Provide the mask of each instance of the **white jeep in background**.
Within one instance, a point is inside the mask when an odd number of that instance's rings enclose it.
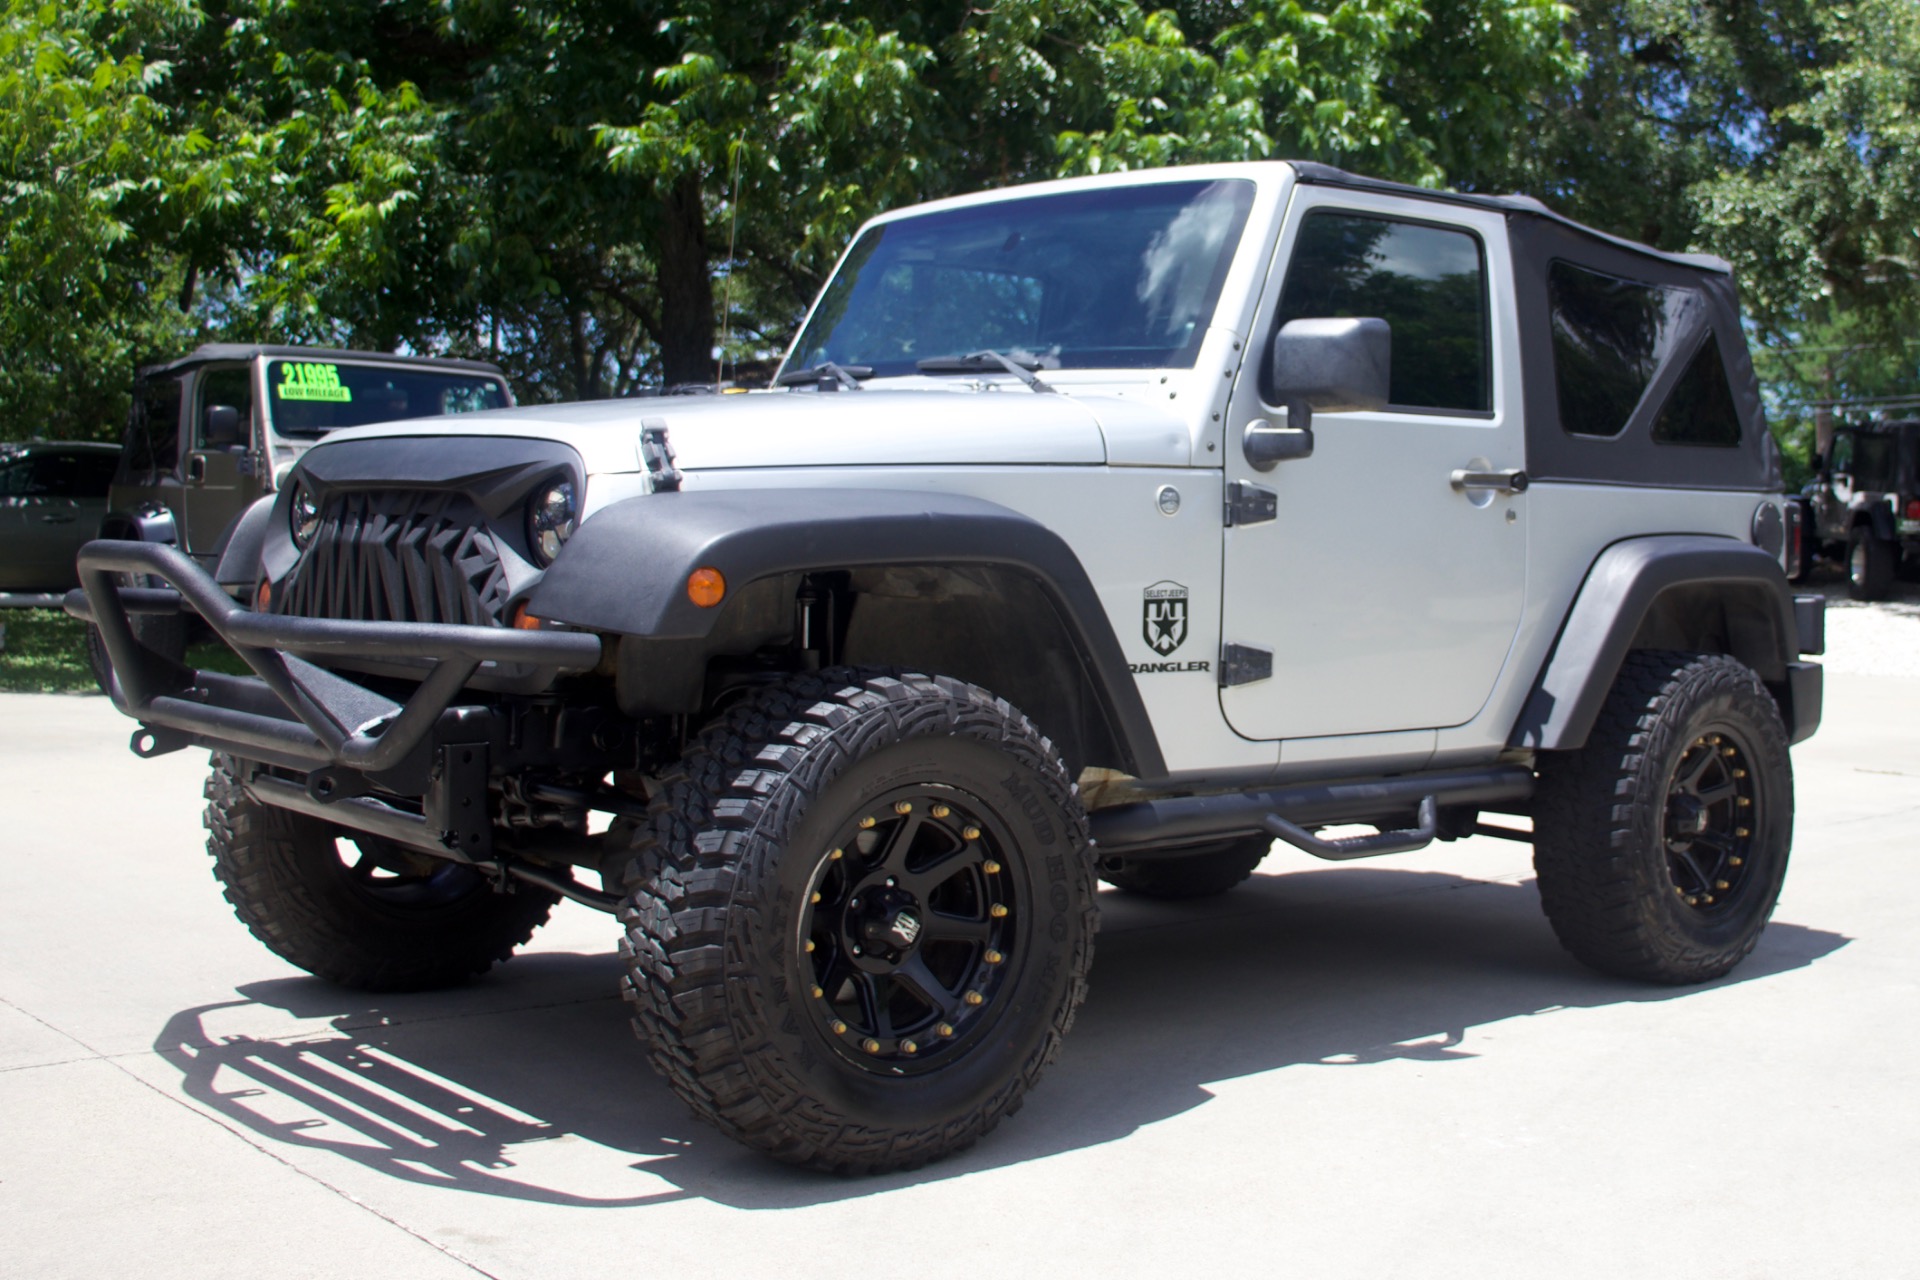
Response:
[[[98,622],[138,753],[210,747],[209,848],[238,915],[277,954],[328,980],[378,990],[454,983],[508,957],[561,895],[616,914],[636,1026],[673,1090],[721,1130],[782,1159],[841,1172],[907,1168],[966,1147],[1012,1110],[1057,1052],[1087,986],[1100,877],[1134,894],[1185,898],[1232,889],[1278,839],[1326,859],[1388,854],[1480,832],[1532,841],[1546,916],[1570,952],[1603,971],[1683,984],[1723,975],[1752,950],[1781,889],[1794,819],[1789,749],[1820,722],[1822,601],[1791,594],[1783,568],[1798,552],[1725,264],[1657,252],[1579,227],[1527,199],[1444,194],[1279,162],[1141,172],[987,193],[889,213],[863,228],[808,317],[770,394],[520,408],[336,432],[306,452],[282,488],[246,513],[212,574],[170,547],[92,543],[69,609]],[[258,673],[240,678],[187,669],[139,645],[129,614],[199,613]]]

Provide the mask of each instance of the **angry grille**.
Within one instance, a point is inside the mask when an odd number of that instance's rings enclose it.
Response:
[[[495,544],[477,507],[458,494],[361,491],[329,497],[313,540],[286,581],[277,610],[284,614],[330,619],[500,625],[509,590]]]

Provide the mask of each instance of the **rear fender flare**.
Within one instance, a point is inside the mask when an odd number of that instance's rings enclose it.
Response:
[[[1784,689],[1800,646],[1790,590],[1780,563],[1760,548],[1724,537],[1665,535],[1626,540],[1609,546],[1595,559],[1567,615],[1560,633],[1510,736],[1511,747],[1569,751],[1584,746],[1629,649],[1690,647],[1679,640],[1660,638],[1675,632],[1678,612],[1713,613],[1725,651],[1755,670],[1766,683]]]

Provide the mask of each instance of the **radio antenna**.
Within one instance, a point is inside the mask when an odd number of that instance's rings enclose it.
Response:
[[[735,267],[740,176],[740,152],[743,144],[736,138],[730,145],[733,172],[731,186],[729,240],[726,278],[723,284],[723,324],[722,341],[716,361],[715,393],[720,393],[724,379],[724,366],[730,341],[731,309],[731,282]]]

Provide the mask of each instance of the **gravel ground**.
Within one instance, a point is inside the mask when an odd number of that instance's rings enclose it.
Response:
[[[1844,579],[1818,578],[1808,586],[1825,594],[1828,600],[1826,653],[1820,660],[1830,672],[1868,676],[1920,679],[1920,583],[1896,582],[1890,600],[1870,604],[1849,600]]]

